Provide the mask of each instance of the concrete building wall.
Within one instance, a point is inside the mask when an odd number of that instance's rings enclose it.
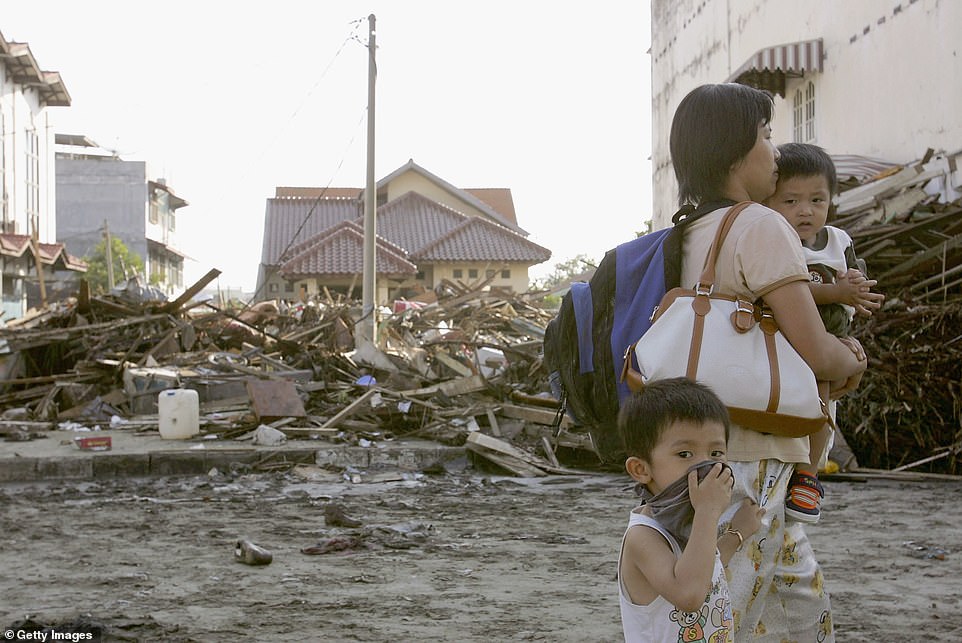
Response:
[[[56,196],[54,176],[54,135],[47,109],[36,89],[11,81],[0,58],[0,221],[6,223],[9,231],[18,234],[31,234],[30,209],[36,210],[39,241],[47,243],[56,242]],[[30,196],[28,182],[29,168],[36,156],[36,184],[38,188],[36,204]],[[35,136],[35,144],[30,141]],[[35,152],[30,150],[35,145]]]
[[[415,171],[409,170],[392,180],[388,186],[388,202],[411,191],[417,192],[427,198],[447,206],[465,215],[481,217],[487,220],[491,220],[487,215],[465,202],[461,200]]]
[[[815,137],[810,140],[833,154],[858,154],[903,163],[921,158],[929,147],[952,155],[962,150],[962,85],[957,78],[960,67],[958,35],[962,30],[962,2],[951,0],[894,0],[888,4],[872,0],[807,0],[652,0],[652,86],[654,229],[665,227],[677,208],[677,186],[670,163],[668,144],[671,120],[678,103],[692,89],[700,84],[722,82],[758,51],[766,47],[819,38],[823,39],[823,71],[787,81],[785,98],[776,97],[773,136],[777,143],[793,141],[793,93],[811,83],[815,96]]]
[[[105,219],[112,236],[120,238],[128,248],[146,262],[147,258],[146,224],[147,192],[146,163],[139,161],[126,161],[109,158],[61,158],[57,159],[57,188],[58,216],[60,220],[60,240],[67,242],[76,255],[88,255],[102,239]]]
[[[494,277],[490,283],[492,287],[509,288],[514,292],[525,292],[529,284],[527,266],[519,263],[486,263],[480,262],[474,263],[466,262],[464,263],[453,263],[435,264],[433,272],[433,285],[439,284],[443,278],[456,283],[472,284],[483,280],[487,275],[489,271],[494,271]]]

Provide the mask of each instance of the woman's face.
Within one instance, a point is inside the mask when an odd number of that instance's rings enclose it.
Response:
[[[771,138],[771,127],[767,122],[759,125],[757,136],[755,144],[748,154],[735,164],[730,172],[728,184],[728,197],[737,200],[749,200],[760,202],[774,194],[778,176],[777,165],[778,151]]]

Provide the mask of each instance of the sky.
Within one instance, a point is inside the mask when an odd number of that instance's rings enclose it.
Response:
[[[534,242],[551,249],[553,258],[529,271],[533,279],[551,273],[557,264],[582,254],[595,259],[644,228],[651,209],[651,156],[650,7],[648,0],[601,0],[573,5],[542,0],[488,0],[484,3],[425,0],[275,0],[258,4],[171,0],[154,5],[126,0],[33,0],[2,3],[0,31],[8,41],[27,42],[41,69],[59,72],[72,99],[71,107],[49,107],[56,133],[83,134],[127,160],[146,162],[151,179],[161,178],[190,205],[178,210],[177,243],[186,254],[185,286],[217,267],[222,272],[216,286],[254,291],[260,257],[265,207],[276,186],[364,187],[367,169],[368,15],[376,17],[375,176],[378,180],[410,160],[459,188],[511,188],[519,224]]]

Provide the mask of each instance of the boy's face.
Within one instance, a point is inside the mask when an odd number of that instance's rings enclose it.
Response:
[[[651,494],[660,493],[663,489],[684,475],[691,466],[707,460],[725,462],[727,453],[724,424],[716,421],[700,422],[686,420],[673,422],[665,429],[647,461],[637,457],[629,457],[626,462],[626,469],[633,479],[646,485]]]
[[[811,245],[818,231],[824,227],[828,216],[831,198],[828,181],[823,175],[812,175],[808,176],[796,176],[778,181],[775,193],[766,201],[766,205],[783,215],[796,231],[804,245]]]

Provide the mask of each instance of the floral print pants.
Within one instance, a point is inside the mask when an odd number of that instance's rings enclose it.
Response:
[[[721,529],[727,527],[733,513],[743,498],[750,497],[766,509],[760,530],[745,541],[741,550],[735,553],[726,570],[732,603],[736,642],[809,643],[831,643],[835,642],[829,597],[824,587],[822,574],[802,524],[792,521],[786,523],[784,510],[788,482],[794,470],[794,465],[774,460],[763,460],[759,462],[731,462],[735,479],[733,494],[734,507],[722,517]]]

